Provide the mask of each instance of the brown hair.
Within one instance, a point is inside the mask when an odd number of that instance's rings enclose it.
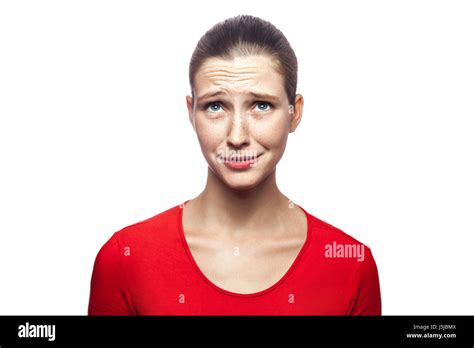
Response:
[[[230,59],[237,56],[245,56],[262,54],[266,54],[275,59],[278,70],[284,78],[285,89],[290,104],[293,104],[295,99],[297,82],[297,58],[292,48],[283,33],[271,23],[260,18],[248,15],[241,15],[225,20],[216,24],[203,35],[199,41],[192,55],[189,68],[189,79],[192,95],[194,98],[194,78],[201,65],[207,58],[216,57],[221,57],[226,59]]]

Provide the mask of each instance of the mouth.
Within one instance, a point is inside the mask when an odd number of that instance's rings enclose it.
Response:
[[[223,162],[224,163],[237,163],[254,162],[257,158],[261,156],[263,154],[257,154],[259,155],[255,155],[249,156],[250,155],[242,156],[217,156],[219,161]]]
[[[243,170],[255,167],[257,160],[262,154],[263,153],[256,154],[241,156],[243,155],[237,156],[238,155],[226,156],[218,156],[218,162],[223,163],[227,168],[237,170]]]

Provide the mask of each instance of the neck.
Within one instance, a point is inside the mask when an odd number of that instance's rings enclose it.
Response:
[[[244,190],[235,190],[229,187],[224,183],[208,168],[208,174],[206,186],[203,192],[194,199],[203,218],[207,221],[213,221],[217,224],[236,234],[242,232],[248,234],[248,231],[256,231],[261,230],[261,226],[269,226],[269,224],[280,226],[279,218],[288,211],[289,199],[281,193],[276,184],[276,171],[274,171],[258,185],[250,189]]]

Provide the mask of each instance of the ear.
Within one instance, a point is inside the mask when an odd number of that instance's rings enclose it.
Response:
[[[297,94],[295,97],[295,101],[294,105],[290,105],[290,117],[291,115],[290,124],[290,133],[294,132],[298,126],[301,120],[303,112],[304,100],[303,96],[301,94]]]
[[[186,101],[188,112],[189,121],[190,121],[194,129],[194,131],[196,131],[195,122],[195,118],[193,104],[193,99],[190,95],[186,96]]]

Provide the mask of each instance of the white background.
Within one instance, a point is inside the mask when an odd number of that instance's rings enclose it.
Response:
[[[207,166],[187,116],[185,97],[188,93],[188,62],[199,37],[216,22],[240,14],[252,14],[271,21],[287,36],[299,59],[299,92],[305,96],[304,117],[297,131],[290,136],[286,152],[277,169],[278,185],[285,194],[312,214],[345,231],[371,248],[379,268],[384,314],[474,314],[473,238],[474,228],[473,140],[474,112],[474,3],[470,1],[228,1],[187,1],[1,1],[0,12],[0,314],[86,314],[92,268],[97,251],[115,231],[156,214],[197,195],[204,188]]]

